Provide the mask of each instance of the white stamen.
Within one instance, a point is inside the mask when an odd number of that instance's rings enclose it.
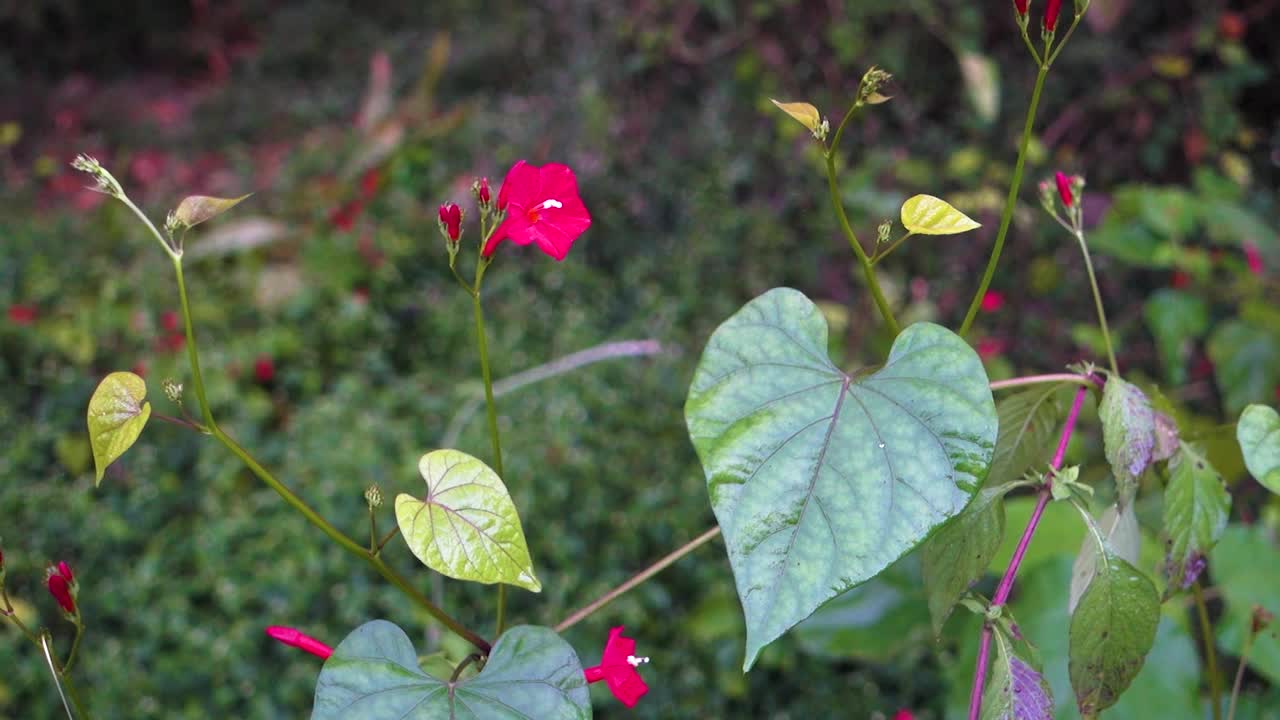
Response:
[[[548,199],[542,203],[539,207],[544,210],[552,208],[561,209],[563,208],[563,203],[557,200],[553,199]]]
[[[638,657],[630,655],[627,658],[627,662],[634,667],[637,667],[642,664],[648,663],[651,659],[648,657]]]

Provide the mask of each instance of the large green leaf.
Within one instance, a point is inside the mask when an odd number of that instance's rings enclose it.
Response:
[[[416,650],[403,630],[388,621],[375,620],[362,625],[346,637],[325,663],[317,682],[312,720],[589,720],[592,715],[587,687],[580,662],[573,648],[548,627],[518,626],[501,635],[480,674],[453,684],[422,671]]]
[[[908,327],[895,341],[886,365],[872,374],[848,375],[827,357],[827,326],[817,307],[796,290],[776,289],[756,298],[723,324],[710,338],[692,383],[685,411],[690,435],[704,467],[712,506],[723,530],[747,625],[746,670],[764,647],[831,598],[876,575],[964,508],[987,475],[996,437],[996,415],[985,372],[975,352],[954,333],[926,322]]]
[[[1120,505],[1127,505],[1136,494],[1139,478],[1151,464],[1154,456],[1156,441],[1155,415],[1148,398],[1138,387],[1114,375],[1107,380],[1098,414],[1103,426],[1105,455],[1113,470]]]
[[[1219,644],[1233,655],[1239,656],[1249,632],[1253,608],[1259,606],[1273,613],[1280,614],[1280,600],[1275,589],[1280,588],[1280,546],[1270,529],[1261,524],[1252,526],[1230,525],[1211,554],[1212,578],[1227,604],[1222,617],[1215,625]],[[1258,635],[1250,650],[1248,661],[1251,669],[1266,677],[1273,686],[1280,686],[1280,635],[1274,627]]]
[[[396,516],[401,532],[414,555],[431,569],[452,578],[490,584],[500,582],[539,592],[541,585],[535,574],[518,514],[505,486],[495,472],[478,459],[456,450],[438,450],[422,455],[418,469],[428,485],[424,500],[403,493],[396,499]]]
[[[1151,580],[1123,559],[1103,547],[1099,552],[1096,573],[1071,617],[1069,632],[1069,675],[1081,714],[1088,719],[1114,704],[1140,671],[1146,656],[1154,642],[1160,615],[1158,594]]]
[[[1034,465],[1047,466],[1056,441],[1055,430],[1062,416],[1062,407],[1057,400],[1057,394],[1063,385],[1054,385],[1047,388],[1037,387],[1007,396],[998,403],[999,432],[987,485],[991,487],[1015,480]]]
[[[1241,415],[1237,428],[1237,438],[1242,451],[1247,469],[1258,481],[1274,493],[1280,494],[1280,413],[1268,406],[1255,404],[1247,407]]]
[[[1228,413],[1239,413],[1249,404],[1271,396],[1280,378],[1280,336],[1267,327],[1241,320],[1232,320],[1220,325],[1211,336],[1207,345],[1208,353],[1214,365],[1215,375],[1224,396],[1224,405]]]
[[[1231,505],[1231,497],[1222,478],[1208,461],[1194,449],[1184,444],[1179,453],[1171,463],[1171,471],[1164,498],[1164,531],[1168,538],[1167,558],[1165,568],[1169,595],[1176,589],[1186,589],[1194,582],[1203,569],[1206,555],[1218,541],[1226,527]]]
[[[1000,488],[985,488],[978,496],[960,515],[945,525],[926,542],[922,549],[922,566],[930,616],[935,635],[940,635],[945,622],[962,596],[973,583],[984,575],[1003,538],[1005,526],[1003,499],[1006,490]]]
[[[1207,303],[1198,296],[1172,289],[1166,288],[1153,293],[1144,305],[1143,312],[1144,318],[1157,344],[1166,378],[1172,385],[1183,385],[1187,379],[1186,363],[1195,341],[1208,332],[1209,318]]]
[[[108,466],[126,452],[136,441],[150,416],[152,406],[145,401],[146,385],[144,379],[130,372],[115,372],[105,376],[92,395],[87,410],[87,424],[96,471],[95,484],[100,483]]]
[[[1018,651],[1016,640],[1006,635],[1003,629],[997,628],[994,637],[996,648],[996,656],[991,668],[991,673],[983,698],[981,718],[985,720],[1051,720],[1053,716],[1054,702],[1047,680],[1041,671],[1022,653]]]

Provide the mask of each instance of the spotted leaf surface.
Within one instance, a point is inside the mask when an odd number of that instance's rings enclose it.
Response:
[[[401,493],[396,499],[396,516],[402,534],[414,555],[431,569],[453,578],[489,584],[500,582],[539,592],[542,587],[535,575],[518,514],[505,486],[495,472],[478,459],[456,450],[439,450],[423,455],[419,462],[419,469],[429,488],[424,499]]]
[[[995,633],[996,657],[992,665],[990,678],[983,696],[981,720],[1052,720],[1054,713],[1054,703],[1049,685],[1043,673],[1017,652],[1016,641],[1006,636],[1001,629]]]
[[[1167,595],[1177,589],[1184,590],[1190,587],[1204,569],[1206,556],[1218,541],[1226,528],[1232,501],[1223,479],[1205,457],[1192,447],[1183,445],[1171,465],[1170,477],[1165,491],[1163,523],[1168,542],[1165,571],[1168,582]]]
[[[573,648],[548,627],[518,626],[500,636],[481,673],[454,683],[436,678],[419,668],[418,654],[405,632],[391,622],[376,620],[364,624],[347,636],[326,662],[317,681],[311,720],[589,720],[592,715],[583,669]]]
[[[1126,505],[1136,494],[1139,478],[1153,462],[1156,446],[1156,425],[1155,414],[1147,397],[1138,387],[1114,375],[1108,379],[1099,408],[1099,414],[1103,427],[1105,455],[1112,468],[1121,505]]]
[[[723,531],[747,625],[745,669],[750,669],[761,649],[835,596],[871,578],[921,542],[942,523],[962,512],[989,472],[997,430],[997,417],[987,378],[977,354],[953,332],[924,322],[907,328],[895,341],[885,366],[873,373],[850,375],[833,365],[827,354],[827,325],[818,308],[797,290],[775,289],[753,300],[717,329],[707,344],[691,386],[685,412],[690,434],[705,471],[712,506]]]

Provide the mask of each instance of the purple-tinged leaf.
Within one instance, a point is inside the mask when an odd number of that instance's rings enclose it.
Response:
[[[1146,395],[1137,387],[1116,376],[1108,379],[1098,411],[1103,426],[1105,455],[1112,468],[1116,483],[1119,505],[1127,505],[1136,494],[1139,478],[1153,462],[1156,446],[1156,427],[1155,414]]]
[[[1039,670],[1020,656],[1015,648],[1017,641],[1007,637],[1002,629],[997,629],[995,635],[997,654],[991,676],[984,694],[981,715],[982,720],[1053,720],[1054,703],[1047,680]]]
[[[1172,469],[1164,497],[1164,531],[1168,539],[1165,571],[1168,584],[1166,597],[1176,590],[1189,588],[1205,567],[1205,556],[1218,541],[1226,527],[1231,505],[1231,497],[1222,478],[1208,461],[1191,447],[1184,445],[1171,464]]]

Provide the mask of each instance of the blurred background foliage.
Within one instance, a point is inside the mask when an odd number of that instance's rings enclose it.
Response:
[[[167,3],[0,2],[0,307],[0,531],[10,590],[23,613],[69,639],[40,583],[43,564],[65,558],[77,568],[89,630],[79,676],[101,717],[305,717],[319,664],[264,637],[265,624],[293,624],[334,643],[369,617],[427,628],[421,647],[459,650],[374,577],[331,546],[212,442],[157,421],[95,491],[83,415],[92,388],[107,371],[129,368],[146,376],[157,412],[178,413],[158,392],[162,379],[187,380],[169,267],[124,208],[87,191],[66,164],[78,151],[96,155],[157,220],[185,194],[256,195],[190,241],[188,272],[214,409],[228,429],[339,527],[364,533],[363,488],[375,481],[389,494],[417,489],[416,457],[438,445],[458,405],[475,396],[477,371],[466,298],[451,281],[433,218],[438,202],[466,199],[474,176],[498,178],[516,158],[573,165],[596,223],[563,265],[508,245],[485,288],[498,378],[608,340],[655,337],[666,350],[654,358],[610,361],[504,397],[501,406],[508,475],[545,591],[512,595],[518,620],[550,625],[712,523],[703,479],[685,432],[681,408],[692,368],[710,331],[742,303],[772,286],[794,285],[821,302],[833,325],[833,354],[848,367],[880,358],[887,344],[829,212],[813,143],[767,99],[808,100],[838,118],[870,64],[894,72],[893,101],[867,114],[846,143],[844,198],[864,239],[912,193],[941,194],[985,225],[961,238],[917,238],[881,268],[903,316],[957,324],[993,239],[1033,74],[1005,0],[697,0],[380,3],[298,0]],[[1059,168],[1087,176],[1086,213],[1124,368],[1163,396],[1234,488],[1233,526],[1210,564],[1212,609],[1228,673],[1253,602],[1278,610],[1277,504],[1243,473],[1231,423],[1247,402],[1275,403],[1280,374],[1277,175],[1280,171],[1280,4],[1272,0],[1097,1],[1052,73],[1009,246],[975,339],[993,377],[1048,370],[1101,355],[1077,248],[1037,210],[1033,182]],[[608,626],[624,623],[655,662],[645,673],[654,691],[629,716],[653,718],[884,716],[909,707],[920,718],[953,717],[967,694],[978,620],[957,615],[940,643],[932,639],[914,557],[823,610],[741,675],[743,625],[722,545],[715,543],[567,633],[586,662],[597,657]],[[1063,718],[1073,714],[1065,680],[1065,587],[1081,532],[1069,516],[1042,529],[1012,608],[1046,660]],[[1115,717],[1202,718],[1200,642],[1185,604],[1167,604],[1155,653]],[[0,634],[0,718],[56,717],[57,699],[35,652],[7,627]],[[1258,642],[1239,718],[1277,718],[1280,646],[1272,634]],[[490,622],[489,592],[450,583],[445,606],[479,628]],[[1096,432],[1074,443],[1069,460],[1106,479]],[[487,457],[482,422],[464,427],[458,447]],[[430,577],[396,544],[388,560],[429,587]],[[1022,527],[1030,502],[1010,505],[1010,535]],[[624,716],[600,691],[599,717]]]

